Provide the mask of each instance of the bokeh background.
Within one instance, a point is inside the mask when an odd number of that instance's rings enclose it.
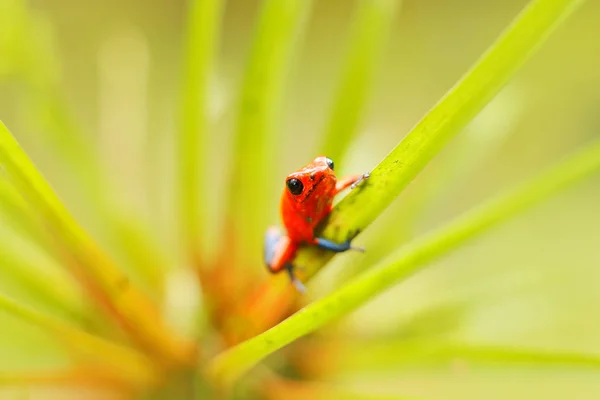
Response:
[[[467,348],[509,347],[600,356],[600,247],[600,176],[572,188],[449,255],[320,334],[288,347],[268,361],[285,372],[286,358],[300,358],[290,376],[344,384],[360,392],[437,399],[503,399],[507,398],[588,399],[600,397],[600,381],[594,368],[502,360],[477,360]],[[116,236],[112,220],[135,220],[157,246],[159,269],[175,276],[155,278],[181,285],[177,237],[175,140],[186,5],[181,1],[152,1],[0,0],[0,116],[79,220],[110,253],[127,265],[123,244],[135,240],[122,228]],[[567,21],[459,137],[450,144],[372,226],[355,240],[368,248],[367,254],[340,254],[311,284],[311,299],[328,292],[401,245],[557,161],[600,134],[600,2],[589,1]],[[521,0],[406,0],[398,7],[356,138],[343,158],[335,161],[338,174],[359,173],[374,167],[459,78],[528,2]],[[315,158],[347,48],[355,0],[315,1],[293,58],[279,121],[277,151],[268,158],[269,174],[255,179],[268,182],[269,198],[256,212],[260,220],[245,260],[254,275],[264,274],[260,245],[265,227],[278,222],[278,198],[285,175]],[[236,100],[260,4],[252,0],[227,0],[215,74],[210,87],[211,139],[204,163],[209,210],[202,252],[214,258],[226,240],[220,233],[231,164]],[[6,371],[51,367],[66,362],[60,350],[40,333],[2,314],[0,345],[0,367]],[[31,263],[54,271],[53,261],[39,251],[4,217],[1,240],[12,245],[0,257],[10,264],[17,253],[31,254]],[[0,279],[1,290],[43,309],[47,306],[9,279]],[[52,133],[57,129],[72,130],[72,142]],[[12,387],[5,396],[22,396],[26,389]]]

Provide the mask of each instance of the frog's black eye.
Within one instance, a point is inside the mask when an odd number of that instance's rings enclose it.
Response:
[[[292,195],[300,195],[303,191],[304,187],[303,183],[300,180],[293,178],[286,180],[286,184],[289,191]]]
[[[333,160],[329,159],[331,158],[326,158],[327,165],[328,165],[331,170],[334,170],[334,164]]]

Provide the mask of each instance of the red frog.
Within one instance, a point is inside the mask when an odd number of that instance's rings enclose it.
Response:
[[[363,180],[369,178],[369,173],[348,176],[338,181],[335,174],[333,161],[327,157],[319,156],[314,161],[295,172],[287,176],[284,190],[281,201],[281,215],[283,223],[287,232],[287,236],[281,234],[280,230],[275,227],[270,227],[265,234],[264,254],[265,262],[270,272],[277,273],[285,269],[288,273],[292,282],[299,291],[303,292],[305,288],[299,279],[295,276],[292,262],[298,249],[301,244],[314,245],[335,252],[343,252],[351,249],[365,251],[361,248],[351,247],[349,239],[343,243],[336,243],[323,238],[315,237],[314,232],[316,227],[331,211],[334,198],[341,191],[349,187],[354,188]]]

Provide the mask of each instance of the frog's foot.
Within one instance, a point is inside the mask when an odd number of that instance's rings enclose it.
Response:
[[[342,243],[338,243],[322,238],[315,238],[314,244],[319,247],[330,251],[337,252],[344,252],[348,250],[352,250],[364,252],[366,248],[360,247],[351,246],[351,241],[347,240]]]
[[[368,172],[366,172],[355,181],[350,187],[351,190],[356,188],[362,181],[367,179],[370,177],[370,173]]]
[[[294,272],[295,268],[292,263],[288,263],[285,267],[292,283],[300,293],[304,294],[306,292],[306,288],[304,285],[295,274]]]

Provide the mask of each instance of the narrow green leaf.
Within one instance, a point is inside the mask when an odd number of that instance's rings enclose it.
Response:
[[[75,356],[88,362],[93,361],[99,365],[119,372],[126,379],[138,383],[148,384],[157,380],[156,372],[146,357],[136,351],[93,335],[45,315],[0,294],[0,310],[34,325],[46,332],[60,343]]]
[[[164,250],[159,244],[158,240],[152,233],[153,226],[132,214],[120,215],[114,212],[111,219],[112,225],[109,233],[112,239],[106,246],[114,246],[123,252],[123,258],[118,259],[120,265],[128,265],[133,268],[129,270],[137,278],[137,282],[154,297],[159,298],[164,295],[164,282],[169,266]]]
[[[151,300],[131,284],[130,280],[98,246],[68,211],[52,188],[38,171],[5,126],[0,121],[0,164],[8,174],[12,182],[43,222],[45,226],[56,241],[58,249],[64,257],[65,267],[77,278],[99,304],[143,346],[170,361],[189,362],[193,357],[193,346],[181,341],[174,333],[169,330],[160,316],[159,310]]]
[[[3,277],[2,282],[19,292],[25,292],[29,297],[52,310],[60,312],[83,323],[90,323],[89,310],[85,307],[81,291],[75,286],[73,281],[65,274],[45,250],[50,246],[49,238],[45,235],[39,222],[34,217],[21,196],[11,183],[4,176],[0,176],[0,218],[6,230],[0,229],[0,271]]]
[[[600,356],[592,354],[579,353],[553,350],[517,347],[512,347],[500,345],[479,345],[452,343],[450,344],[440,344],[431,346],[428,350],[431,356],[437,361],[441,359],[458,359],[467,361],[517,365],[530,365],[538,367],[543,366],[556,366],[600,369]]]
[[[45,306],[62,311],[72,318],[89,323],[92,316],[84,305],[82,294],[80,290],[73,286],[73,281],[60,270],[60,266],[50,256],[60,260],[60,255],[54,254],[48,254],[48,249],[52,249],[52,240],[22,197],[12,184],[4,176],[0,176],[0,221],[6,223],[5,228],[7,232],[0,231],[2,235],[0,242],[0,270],[8,281]],[[127,237],[121,237],[126,244],[142,247],[140,240],[134,242]],[[135,234],[122,228],[118,232],[124,234]],[[24,237],[28,239],[28,243],[23,242]],[[140,259],[144,253],[140,250]],[[156,256],[152,261],[157,261]]]
[[[299,399],[326,400],[333,399],[356,400],[416,400],[418,398],[399,395],[376,393],[371,390],[354,388],[348,385],[340,384],[331,384],[318,382],[294,381],[278,380],[266,381],[264,390],[267,395],[266,399],[278,399],[295,400]]]
[[[2,217],[10,220],[10,224],[15,228],[21,232],[30,235],[34,241],[38,242],[43,240],[38,231],[39,227],[29,211],[25,202],[19,193],[15,188],[4,176],[0,176],[0,212],[2,213]]]
[[[178,161],[179,171],[179,213],[182,236],[188,255],[197,256],[197,248],[201,234],[200,229],[203,218],[202,213],[206,208],[205,196],[202,189],[201,170],[210,166],[205,164],[208,133],[209,85],[214,62],[224,4],[224,0],[190,0],[189,18],[187,23],[186,54],[183,66],[182,94],[180,114],[180,132],[178,137],[179,153]]]
[[[330,115],[323,137],[322,153],[336,161],[344,155],[359,126],[363,110],[368,99],[373,76],[379,63],[396,11],[399,6],[400,0],[361,0],[356,13],[350,39],[350,47],[344,61],[340,79]]]
[[[265,212],[275,197],[271,196],[273,168],[278,133],[276,129],[278,120],[281,114],[284,84],[289,71],[296,40],[301,31],[312,2],[308,0],[264,0],[255,32],[253,36],[253,44],[247,65],[239,99],[235,138],[235,149],[228,204],[228,223],[234,226],[239,240],[236,245],[253,249],[261,247],[260,241],[262,236],[256,236],[257,228],[264,223]]]
[[[425,166],[496,94],[534,51],[540,46],[559,23],[567,17],[583,0],[533,0],[471,69],[409,133],[372,172],[369,180],[357,190],[349,194],[333,211],[321,236],[340,242],[353,238],[364,229],[391,203]],[[313,248],[305,248],[298,253],[296,264],[305,267],[300,273],[306,279],[315,274],[333,255]]]
[[[354,310],[385,290],[416,272],[430,262],[458,247],[466,241],[483,233],[497,224],[510,218],[532,205],[579,181],[600,169],[600,141],[598,141],[543,174],[471,211],[440,229],[409,243],[388,257],[378,265],[355,279],[342,288],[308,306],[273,328],[221,354],[211,363],[209,371],[217,379],[227,382],[234,380],[266,356],[297,339]]]
[[[416,365],[433,365],[446,364],[454,360],[465,361],[471,363],[491,364],[507,367],[513,367],[519,365],[541,367],[566,367],[582,369],[600,369],[600,359],[599,355],[553,349],[546,349],[527,346],[510,346],[502,344],[470,343],[440,340],[405,339],[389,341],[384,339],[366,343],[362,341],[352,341],[344,343],[330,343],[337,353],[335,374],[373,370],[396,370],[403,367],[409,368]]]
[[[0,232],[0,273],[2,277],[0,287],[5,287],[7,292],[17,295],[25,294],[27,298],[35,300],[39,306],[50,311],[58,312],[65,316],[76,319],[81,322],[87,322],[89,315],[85,315],[89,312],[84,305],[82,293],[72,280],[45,252],[17,236],[9,233]]]
[[[118,376],[118,373],[106,369],[90,367],[74,367],[54,370],[30,371],[0,371],[0,387],[26,387],[29,389],[35,388],[70,387],[85,387],[94,388],[96,394],[104,389],[107,390],[124,389],[124,384],[128,386],[132,382],[124,382],[123,376]]]
[[[78,314],[75,310],[79,308],[78,303],[81,299],[68,280],[63,275],[47,274],[53,269],[50,265],[51,261],[42,248],[36,248],[31,242],[43,246],[48,245],[48,239],[40,232],[41,227],[28,208],[26,203],[11,183],[4,177],[0,175],[0,220],[8,222],[8,229],[12,233],[7,237],[8,232],[0,232],[2,239],[0,243],[0,270],[11,275],[19,285],[27,288],[44,302],[56,306],[73,314]],[[42,273],[39,268],[31,268],[35,264],[40,263],[47,265]],[[27,248],[23,247],[22,235],[27,235],[29,242]]]

